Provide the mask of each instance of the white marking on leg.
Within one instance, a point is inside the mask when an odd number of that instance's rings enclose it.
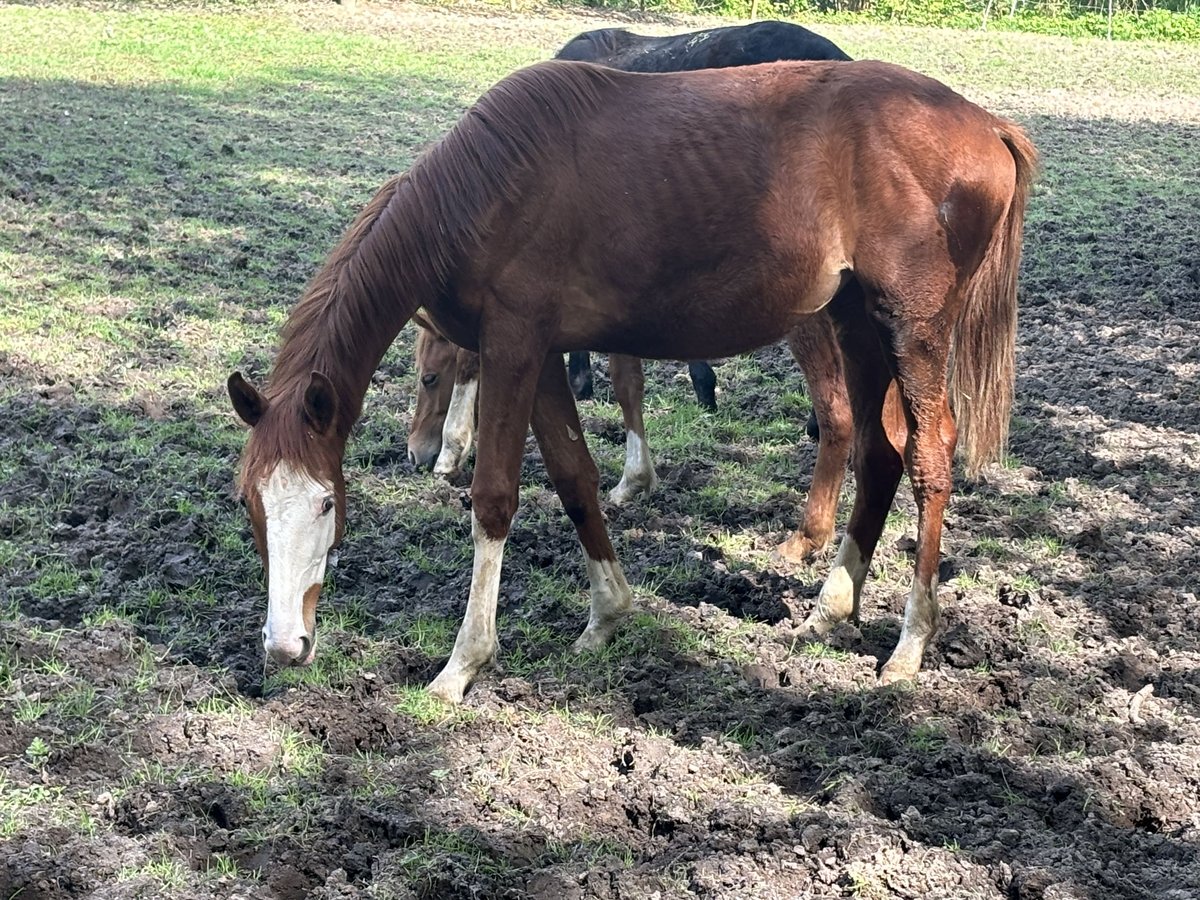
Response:
[[[304,603],[306,592],[322,584],[327,560],[336,533],[336,513],[333,508],[334,492],[332,485],[322,483],[281,461],[259,487],[265,516],[268,582],[268,613],[263,633],[264,649],[271,659],[284,664],[311,662],[315,648],[315,628],[305,622]]]
[[[887,685],[903,680],[915,680],[922,664],[923,655],[929,641],[936,632],[940,621],[940,613],[936,597],[937,579],[935,575],[929,584],[923,585],[914,581],[904,613],[901,634],[896,647],[880,674],[880,684]]]
[[[458,473],[465,464],[472,444],[475,425],[475,410],[478,382],[478,378],[462,383],[455,383],[442,434],[442,446],[433,469],[434,474],[449,477]]]
[[[626,454],[623,474],[619,483],[609,494],[612,503],[621,504],[642,493],[649,494],[658,486],[658,480],[652,461],[648,444],[644,437],[630,430],[626,438]]]
[[[846,533],[840,546],[831,571],[819,594],[814,609],[803,624],[803,628],[811,628],[819,634],[825,634],[838,624],[857,615],[861,591],[869,566],[869,560],[865,558],[857,544],[850,535]]]
[[[466,689],[480,670],[493,661],[498,650],[496,627],[496,611],[505,540],[488,538],[473,512],[472,517],[472,533],[474,544],[474,558],[471,585],[466,611],[449,661],[428,688],[429,692],[450,703],[461,703]]]
[[[632,594],[617,560],[598,561],[586,556],[587,570],[590,583],[591,607],[588,625],[574,645],[576,651],[595,650],[606,645],[622,621],[632,611]]]

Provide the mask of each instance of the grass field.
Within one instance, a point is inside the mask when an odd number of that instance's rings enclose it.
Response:
[[[812,470],[804,382],[777,347],[719,365],[721,412],[698,411],[675,363],[649,367],[648,426],[663,488],[649,500],[606,512],[641,608],[612,649],[578,660],[567,651],[586,618],[586,588],[575,540],[531,445],[501,593],[502,672],[484,676],[460,710],[439,706],[421,691],[452,645],[471,567],[464,490],[411,471],[403,449],[414,388],[409,330],[383,361],[349,452],[350,530],[319,610],[322,652],[311,670],[263,673],[264,581],[231,484],[243,435],[223,391],[233,367],[262,380],[289,307],[353,215],[388,174],[405,169],[491,82],[605,20],[552,11],[522,16],[401,4],[305,4],[163,10],[93,4],[0,5],[0,898],[21,897],[1006,897],[1200,897],[1200,622],[1193,575],[1200,566],[1200,57],[1193,47],[871,27],[819,28],[854,56],[883,58],[924,71],[1028,127],[1045,157],[1028,227],[1012,458],[955,495],[943,550],[944,631],[915,691],[873,689],[876,661],[894,642],[911,568],[912,503],[903,487],[866,590],[863,622],[812,646],[794,636],[830,560],[785,572],[768,553],[792,522]],[[619,411],[603,398],[581,408],[606,491],[621,473]],[[664,31],[711,24],[692,19],[642,28]]]

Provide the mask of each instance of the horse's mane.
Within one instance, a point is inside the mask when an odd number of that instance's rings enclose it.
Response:
[[[614,72],[587,64],[549,61],[521,70],[500,81],[460,118],[448,134],[418,159],[406,174],[390,178],[361,212],[310,283],[282,330],[281,346],[264,392],[270,407],[255,428],[243,464],[243,479],[280,459],[303,465],[310,448],[302,415],[304,392],[314,371],[331,379],[338,400],[337,433],[344,439],[360,414],[362,399],[379,359],[414,312],[443,292],[456,264],[485,238],[492,209],[520,193],[526,173],[562,145],[573,123],[594,113]]]

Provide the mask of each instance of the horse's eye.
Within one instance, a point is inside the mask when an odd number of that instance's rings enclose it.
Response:
[[[323,502],[322,507],[322,515],[326,515],[334,508],[334,499],[331,497],[326,497]]]
[[[421,383],[426,387],[432,387],[437,381],[439,377],[437,373],[426,373],[421,378]]]

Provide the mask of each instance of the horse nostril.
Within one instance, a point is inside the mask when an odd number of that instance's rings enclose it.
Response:
[[[306,636],[301,637],[301,650],[295,661],[298,662],[305,662],[309,657],[313,644],[312,639],[306,635]]]

